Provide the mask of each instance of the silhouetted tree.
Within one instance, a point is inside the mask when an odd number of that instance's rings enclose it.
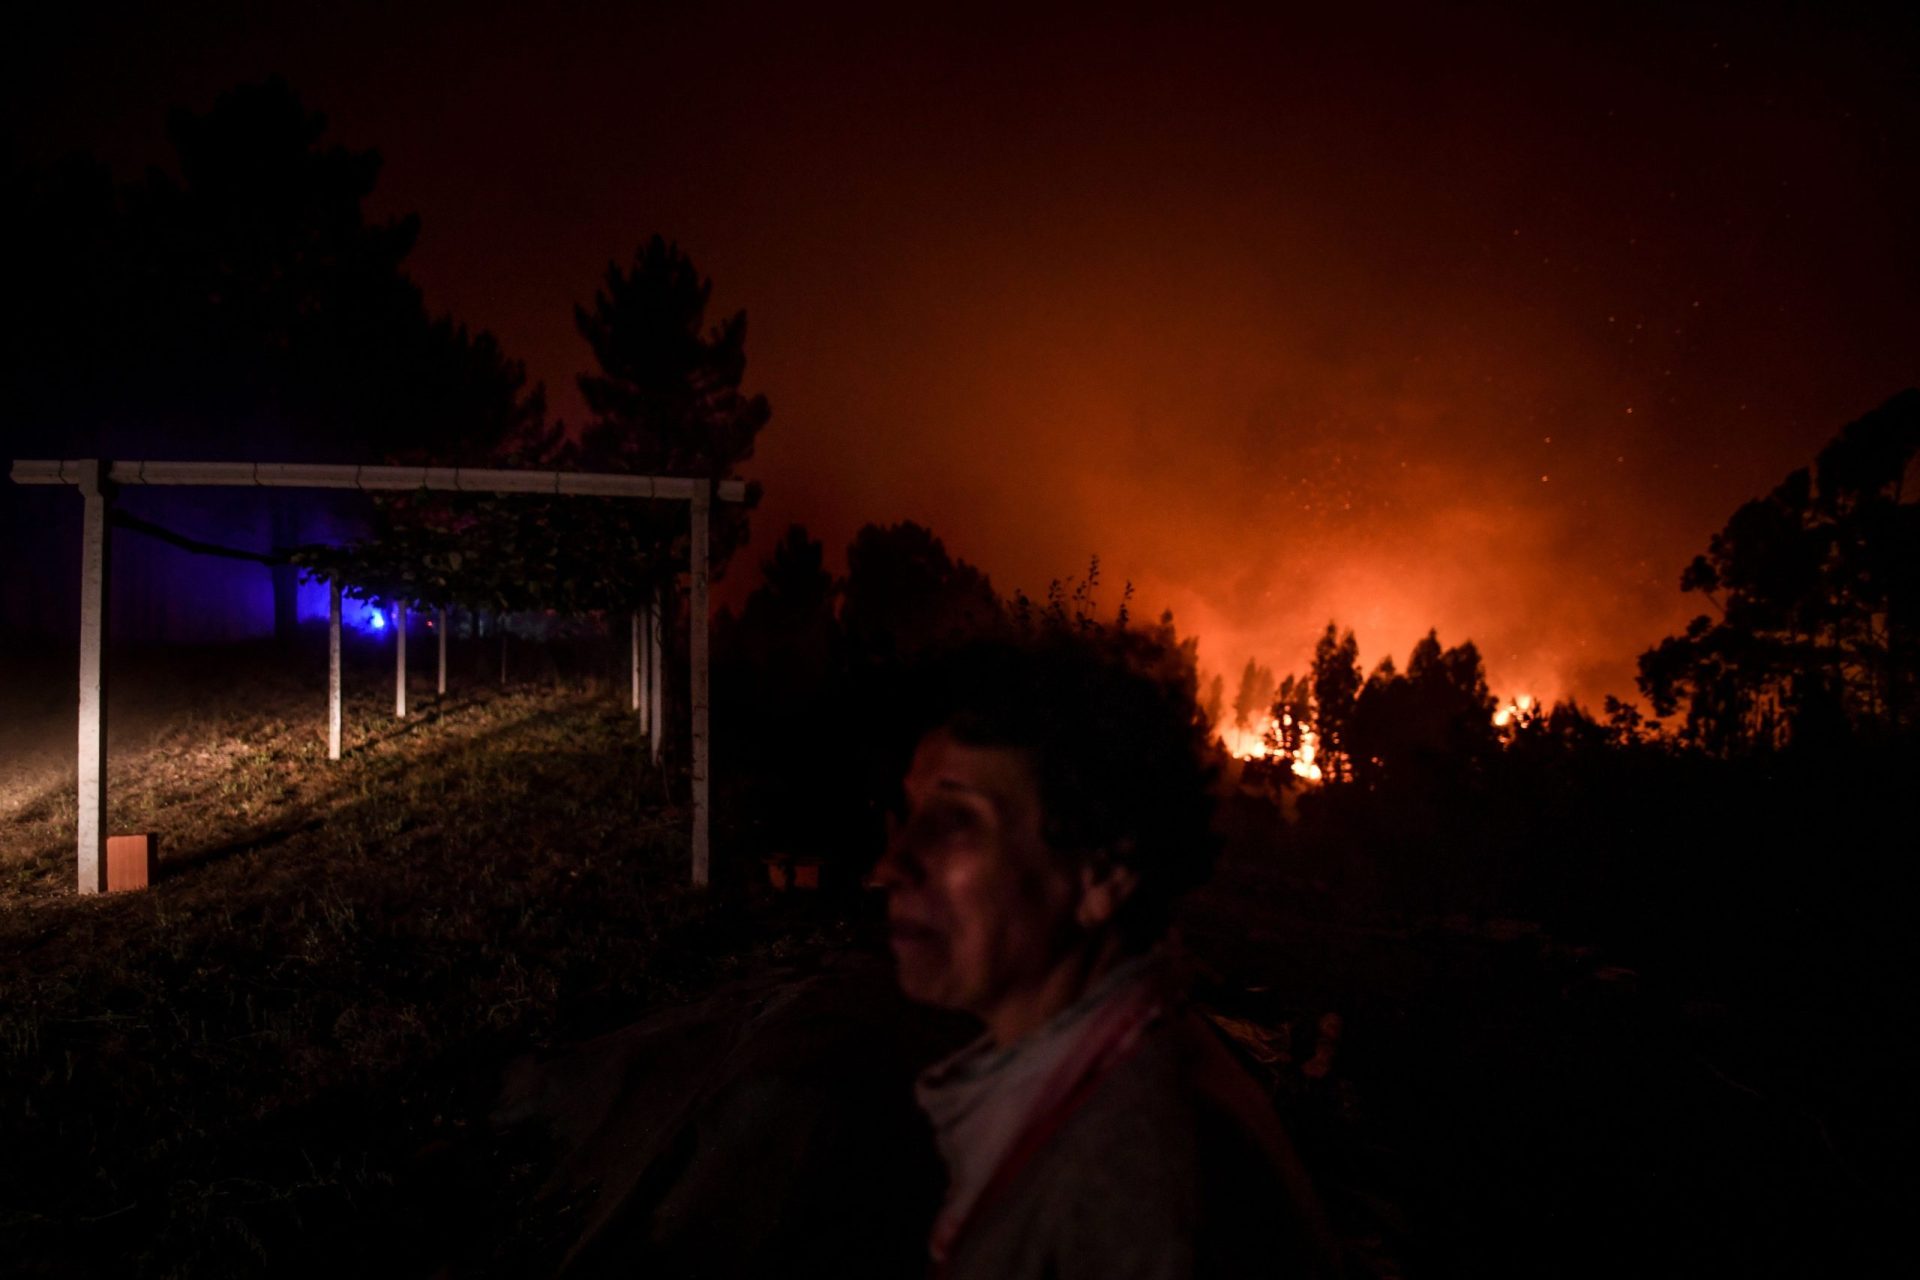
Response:
[[[481,461],[503,440],[540,419],[543,398],[491,337],[430,316],[402,266],[419,233],[417,217],[370,221],[362,210],[380,170],[380,156],[325,142],[326,124],[278,77],[223,93],[208,113],[171,112],[167,128],[180,176],[155,171],[121,191],[97,166],[74,160],[46,174],[14,174],[22,214],[34,238],[10,238],[8,304],[22,342],[4,355],[7,387],[72,445],[113,453],[157,445],[173,455],[361,462],[403,455],[450,463]]]
[[[1044,605],[1038,605],[1017,589],[1007,610],[1011,631],[1028,641],[1045,644],[1064,634],[1104,647],[1141,672],[1148,675],[1199,709],[1209,728],[1213,722],[1199,702],[1198,637],[1179,638],[1171,610],[1164,611],[1155,623],[1140,626],[1131,615],[1133,585],[1126,583],[1111,616],[1103,616],[1099,598],[1100,560],[1093,554],[1084,577],[1051,580]]]
[[[824,566],[823,545],[795,523],[762,564],[762,583],[747,599],[736,629],[745,650],[745,659],[767,672],[769,689],[780,693],[818,689],[826,683],[834,658],[839,633],[835,610],[839,587]]]
[[[122,412],[124,404],[147,382],[148,370],[160,364],[142,346],[137,297],[129,283],[142,274],[135,257],[143,237],[135,235],[110,172],[86,156],[74,155],[45,170],[13,164],[4,169],[1,193],[12,227],[0,246],[8,286],[0,292],[0,314],[8,338],[0,346],[0,394],[8,408],[5,444],[10,451],[44,451],[42,440],[75,440],[75,426]],[[75,443],[92,444],[91,434]]]
[[[1319,743],[1319,759],[1324,776],[1331,782],[1349,781],[1354,774],[1348,736],[1362,682],[1355,637],[1351,629],[1340,634],[1332,621],[1316,645],[1311,671],[1314,711],[1314,727]]]
[[[0,387],[27,429],[15,447],[125,457],[202,457],[289,461],[478,463],[544,417],[543,395],[489,335],[431,316],[402,266],[419,233],[416,217],[371,221],[362,208],[380,171],[379,155],[325,142],[325,117],[308,111],[285,81],[276,78],[223,93],[205,115],[176,109],[167,120],[179,177],[156,170],[122,190],[99,167],[76,159],[43,174],[9,174],[8,202],[20,212],[26,231],[7,242],[6,328],[20,340],[0,351]],[[273,570],[276,630],[294,623],[294,570]],[[297,540],[290,497],[271,504],[273,541],[284,548]]]
[[[1609,729],[1597,721],[1572,698],[1554,702],[1546,720],[1547,731],[1568,751],[1577,754],[1599,750],[1610,744]]]
[[[703,327],[711,286],[679,249],[656,237],[639,250],[629,270],[611,263],[591,309],[576,307],[576,323],[595,353],[602,372],[580,376],[579,385],[595,415],[576,444],[559,430],[530,429],[516,433],[503,457],[516,464],[722,479],[751,454],[756,436],[771,416],[765,397],[746,397],[738,387],[745,368],[745,315],[738,313],[708,333]],[[409,494],[383,504],[384,521],[370,543],[347,559],[343,573],[350,581],[383,583],[404,595],[423,577],[437,594],[508,610],[623,611],[637,607],[688,560],[690,523],[686,503],[524,496],[481,498]],[[747,509],[758,490],[750,486],[748,504],[714,502],[710,511],[709,567],[717,577],[747,537]],[[341,558],[320,556],[315,566],[324,569]]]
[[[1414,648],[1408,662],[1407,680],[1414,693],[1415,714],[1428,743],[1451,758],[1467,764],[1483,760],[1496,744],[1492,718],[1496,702],[1488,687],[1482,658],[1472,641],[1442,650],[1435,632],[1431,630]]]
[[[1411,684],[1399,675],[1391,656],[1384,657],[1365,681],[1354,701],[1352,715],[1343,738],[1344,756],[1353,780],[1365,786],[1375,785],[1392,762],[1400,762],[1412,753],[1411,739],[1414,732]]]
[[[891,526],[865,525],[848,548],[841,620],[855,663],[889,663],[922,655],[931,649],[997,628],[1004,620],[1003,608],[986,575],[965,561],[950,557],[940,539],[915,522],[905,522]]]
[[[609,263],[591,307],[575,306],[575,324],[593,352],[600,372],[580,375],[577,383],[594,416],[565,458],[588,469],[725,479],[752,455],[757,436],[772,416],[765,396],[744,394],[746,313],[740,310],[708,329],[706,313],[713,287],[678,246],[656,235],[638,249],[630,266]],[[748,510],[741,504],[715,504],[712,514],[711,563],[717,575],[748,536]],[[650,522],[650,542],[665,548],[684,528],[684,512],[663,507]]]
[[[1272,703],[1275,689],[1275,681],[1272,671],[1250,657],[1242,673],[1233,705],[1234,725],[1244,732],[1257,727]]]
[[[1608,729],[1614,745],[1627,748],[1636,747],[1657,734],[1660,728],[1660,721],[1647,721],[1637,706],[1609,694],[1605,697],[1603,705]]]
[[[579,387],[595,417],[581,436],[581,454],[598,466],[643,473],[724,478],[752,454],[757,435],[771,417],[765,397],[744,395],[746,312],[736,312],[708,330],[705,317],[712,287],[682,250],[657,235],[638,250],[630,268],[610,263],[591,307],[575,308],[576,326],[593,351],[601,373],[580,375]]]
[[[1303,761],[1307,744],[1306,735],[1313,716],[1311,681],[1307,677],[1290,674],[1281,680],[1270,713],[1273,721],[1266,744],[1274,760],[1285,767],[1282,777],[1290,783],[1294,764]]]
[[[1795,470],[1769,497],[1744,504],[1682,575],[1682,590],[1704,594],[1719,614],[1694,618],[1683,635],[1668,638],[1640,657],[1640,688],[1663,717],[1685,708],[1684,738],[1718,754],[1827,741],[1851,731],[1885,735],[1912,732],[1917,722],[1913,665],[1920,648],[1920,505],[1906,496],[1905,482],[1920,446],[1920,391],[1908,389],[1849,426],[1819,454],[1814,470]]]
[[[724,608],[716,619],[714,701],[722,775],[742,780],[735,805],[741,820],[768,851],[845,854],[858,847],[859,787],[849,785],[845,772],[871,747],[860,739],[872,736],[872,726],[849,713],[836,608],[839,588],[823,563],[823,546],[795,524],[761,563],[761,580],[737,617]]]
[[[1397,672],[1390,658],[1383,660],[1358,695],[1349,732],[1349,751],[1357,779],[1371,785],[1385,776],[1409,778],[1419,775],[1436,782],[1456,782],[1487,761],[1497,743],[1492,717],[1495,701],[1488,689],[1481,658],[1472,642],[1444,650],[1432,629],[1413,647],[1404,675]]]
[[[1224,707],[1224,680],[1221,674],[1215,673],[1206,685],[1205,693],[1201,701],[1202,710],[1206,714],[1209,724],[1217,732],[1220,726]]]

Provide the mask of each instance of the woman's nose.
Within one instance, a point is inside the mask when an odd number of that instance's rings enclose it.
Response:
[[[882,854],[867,877],[866,886],[872,889],[889,890],[912,883],[916,876],[917,861],[913,855],[909,838],[910,826],[890,817]]]

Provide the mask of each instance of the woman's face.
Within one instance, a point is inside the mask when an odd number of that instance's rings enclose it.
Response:
[[[966,1011],[993,1023],[995,1011],[1037,988],[1078,941],[1076,917],[1082,893],[1081,877],[1046,846],[1038,782],[1030,756],[1016,749],[968,746],[941,729],[921,740],[903,784],[906,806],[871,881],[887,891],[890,940],[903,990],[912,1000]]]

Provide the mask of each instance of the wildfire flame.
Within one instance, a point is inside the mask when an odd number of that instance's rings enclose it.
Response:
[[[1225,725],[1221,731],[1221,741],[1231,755],[1244,760],[1264,760],[1270,753],[1269,740],[1279,741],[1283,729],[1291,728],[1292,718],[1290,714],[1281,719],[1270,715],[1251,729],[1243,729],[1235,725]],[[1311,728],[1303,726],[1300,730],[1300,748],[1291,761],[1291,769],[1297,776],[1310,781],[1320,781],[1323,773],[1315,761],[1317,750],[1317,736]]]
[[[1535,699],[1529,695],[1521,694],[1495,712],[1493,722],[1496,727],[1505,728],[1516,722],[1525,723],[1534,714],[1536,705]]]
[[[1222,743],[1230,754],[1242,760],[1263,760],[1274,752],[1269,743],[1280,741],[1284,729],[1291,729],[1292,717],[1276,718],[1270,715],[1255,727],[1246,729],[1231,724],[1221,727],[1220,734]],[[1292,771],[1304,780],[1322,781],[1323,771],[1315,761],[1318,753],[1317,735],[1311,727],[1302,726],[1299,732],[1301,745],[1291,762]],[[1492,718],[1494,725],[1499,728],[1525,724],[1538,714],[1538,702],[1530,695],[1521,694],[1496,710]]]

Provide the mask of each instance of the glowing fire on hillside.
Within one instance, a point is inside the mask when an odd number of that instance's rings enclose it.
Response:
[[[1493,722],[1496,727],[1505,729],[1511,725],[1524,724],[1537,714],[1535,698],[1524,694],[1518,696],[1495,712]]]
[[[1283,739],[1283,731],[1292,728],[1291,714],[1278,719],[1270,715],[1252,729],[1230,724],[1222,726],[1219,738],[1230,755],[1243,760],[1263,760],[1276,753],[1275,744]],[[1316,762],[1318,751],[1318,736],[1311,727],[1302,726],[1299,731],[1299,748],[1291,762],[1292,773],[1308,781],[1322,781],[1323,771]],[[1540,713],[1538,703],[1532,696],[1523,694],[1515,697],[1494,712],[1492,722],[1497,729],[1520,728],[1533,721]]]
[[[1252,729],[1245,729],[1229,724],[1221,730],[1222,743],[1231,755],[1244,760],[1262,760],[1274,752],[1269,743],[1281,741],[1283,729],[1291,729],[1292,715],[1279,719],[1270,715]],[[1300,747],[1291,762],[1292,771],[1301,778],[1312,781],[1320,781],[1323,772],[1315,762],[1318,746],[1317,734],[1309,727],[1302,726],[1300,730]]]

